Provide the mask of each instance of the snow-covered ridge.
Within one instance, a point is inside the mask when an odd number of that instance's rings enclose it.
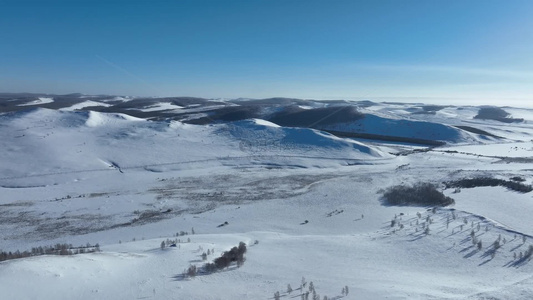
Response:
[[[62,108],[59,110],[69,111],[80,110],[87,107],[101,106],[105,107],[109,107],[112,105],[107,103],[89,100],[83,102],[75,104],[69,107]]]
[[[102,113],[91,111],[89,111],[87,120],[86,120],[85,124],[90,127],[103,126],[110,123],[114,123],[122,121],[146,121],[143,119],[134,117],[124,114],[115,114],[117,113],[110,114]]]
[[[282,127],[268,121],[257,119],[240,121],[229,123],[227,129],[232,137],[240,141],[244,141],[250,143],[251,148],[255,146],[259,147],[263,146],[267,149],[266,147],[291,149],[297,152],[303,151],[312,153],[316,151],[328,151],[327,156],[332,156],[344,154],[348,157],[355,158],[364,158],[368,159],[390,157],[390,155],[381,151],[376,148],[354,140],[340,138],[328,133],[319,131],[314,129]]]
[[[26,106],[37,105],[50,103],[54,102],[54,99],[49,97],[39,97],[38,99],[24,104],[19,104],[19,106]]]
[[[439,141],[449,143],[476,143],[480,140],[476,135],[469,133],[458,128],[443,124],[431,122],[394,118],[386,118],[372,114],[365,114],[364,118],[359,119],[352,122],[335,124],[326,126],[323,128],[335,131],[346,132],[360,133],[384,136],[418,139],[432,141]]]
[[[237,165],[259,162],[241,160],[247,157],[260,155],[268,157],[260,160],[260,164],[281,163],[277,160],[283,157],[291,158],[280,164],[293,164],[298,158],[312,156],[328,164],[344,164],[346,159],[367,161],[379,158],[390,158],[390,154],[356,141],[339,138],[326,133],[310,129],[284,128],[263,120],[249,120],[211,126],[186,125],[179,122],[149,121],[124,114],[87,111],[60,111],[38,108],[29,111],[0,115],[1,137],[0,144],[4,150],[0,155],[1,164],[0,169],[1,177],[10,178],[39,174],[50,174],[70,172],[82,172],[86,170],[110,170],[101,161],[113,162],[123,170],[134,168],[160,169],[161,164],[171,168],[179,168],[184,164],[209,160],[215,163],[231,164],[228,158],[241,159],[232,162]],[[314,162],[302,161],[297,164],[304,167],[321,165]],[[32,185],[48,184],[54,180],[45,179]],[[35,166],[30,169],[19,167],[25,165]]]

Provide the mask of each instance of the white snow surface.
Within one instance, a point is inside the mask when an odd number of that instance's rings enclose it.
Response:
[[[100,102],[91,100],[87,100],[73,105],[69,107],[62,108],[59,110],[64,111],[69,111],[80,110],[86,107],[91,107],[98,106],[109,107],[112,105],[111,104]]]
[[[167,110],[176,110],[183,109],[183,107],[181,106],[175,105],[171,103],[165,102],[160,102],[141,109],[138,109],[144,112],[149,112]]]
[[[364,118],[353,121],[348,123],[344,123],[326,126],[326,129],[337,131],[359,133],[406,138],[410,138],[426,140],[439,141],[456,144],[461,143],[472,143],[478,141],[474,135],[467,132],[451,126],[438,123],[395,118],[390,116],[386,117],[374,114],[366,114]]]
[[[477,125],[499,132],[508,131],[517,141],[483,140],[447,125],[419,121],[415,122],[389,121],[377,116],[362,124],[375,131],[438,139],[461,144],[396,156],[391,154],[421,148],[402,145],[372,143],[340,138],[317,130],[281,127],[264,120],[255,119],[223,124],[200,126],[175,122],[152,122],[124,115],[81,111],[57,111],[40,108],[0,115],[0,217],[0,251],[29,250],[34,247],[63,243],[79,245],[100,243],[102,252],[69,256],[44,255],[0,262],[0,299],[272,299],[277,290],[284,299],[300,299],[302,277],[313,282],[318,295],[341,299],[533,299],[533,261],[518,261],[513,257],[533,243],[533,193],[518,193],[499,187],[489,187],[443,191],[457,202],[453,206],[432,210],[425,207],[399,207],[382,205],[380,189],[399,184],[410,184],[421,181],[439,184],[448,180],[479,176],[494,176],[500,178],[523,177],[526,185],[533,182],[529,159],[533,143],[527,139],[532,129],[529,123],[510,125],[476,120]],[[190,278],[182,277],[183,270],[192,265],[203,266],[201,253],[214,249],[207,263],[242,241],[249,245],[244,265]],[[454,123],[460,121],[462,110],[446,108]],[[159,248],[162,240],[181,239],[176,247]],[[481,251],[473,246],[470,236],[472,229],[483,245]],[[491,245],[497,239],[502,239],[502,245],[491,258]],[[431,219],[429,235],[422,232],[427,218]],[[342,297],[341,288],[349,286],[349,295]],[[409,112],[409,107],[399,105],[393,109]],[[510,157],[516,160],[502,163],[501,157]],[[175,237],[179,231],[187,231],[190,235]],[[290,295],[286,293],[288,283],[294,290]],[[414,125],[415,134],[407,129]]]

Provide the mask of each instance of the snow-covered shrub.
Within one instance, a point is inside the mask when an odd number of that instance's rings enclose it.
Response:
[[[430,183],[417,183],[411,186],[400,185],[387,188],[384,193],[381,201],[386,205],[413,206],[447,206],[455,203],[453,199],[446,196],[436,188],[436,186]]]
[[[232,262],[236,262],[238,266],[242,266],[245,260],[244,254],[247,252],[246,244],[244,242],[240,242],[238,246],[236,246],[225,252],[219,257],[214,260],[213,263],[208,263],[204,265],[204,269],[207,273],[211,273],[216,271],[221,270],[229,266]]]

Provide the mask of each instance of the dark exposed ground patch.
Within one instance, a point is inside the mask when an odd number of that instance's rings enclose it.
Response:
[[[163,186],[151,189],[150,192],[155,193],[158,200],[163,199],[173,199],[186,200],[191,204],[192,208],[202,206],[206,209],[212,207],[222,204],[238,204],[247,201],[267,200],[288,198],[305,193],[310,185],[319,181],[336,177],[332,175],[302,175],[272,176],[260,179],[248,179],[241,176],[219,175],[219,176],[171,179],[164,182]]]
[[[160,182],[161,186],[148,190],[151,195],[155,194],[155,200],[168,199],[166,206],[158,209],[150,202],[146,203],[146,208],[127,214],[114,215],[110,214],[91,214],[71,212],[66,212],[60,215],[32,210],[33,202],[17,202],[0,205],[0,225],[16,229],[10,234],[5,236],[6,239],[47,240],[68,236],[79,235],[116,228],[141,225],[157,222],[184,214],[200,214],[226,204],[239,204],[252,201],[289,198],[306,193],[313,184],[320,181],[336,177],[336,175],[280,175],[270,174],[261,179],[256,176],[250,177],[240,174],[192,177],[169,179]],[[86,201],[92,201],[90,197],[107,197],[108,193],[87,194]]]
[[[0,209],[0,225],[8,225],[23,229],[19,231],[15,230],[12,234],[6,237],[6,239],[26,239],[43,240],[52,239],[68,235],[77,235],[109,229],[112,221],[113,217],[93,214],[84,214],[63,216],[59,218],[49,217],[34,211],[18,209]]]

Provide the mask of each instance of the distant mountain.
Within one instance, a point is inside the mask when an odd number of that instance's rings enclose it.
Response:
[[[66,111],[91,111],[103,113],[120,114],[153,121],[178,121],[189,124],[200,125],[228,123],[253,119],[263,119],[284,127],[312,128],[328,132],[337,136],[437,146],[447,143],[481,142],[504,136],[500,133],[494,133],[482,123],[476,124],[462,124],[467,120],[495,120],[507,123],[525,122],[523,118],[512,118],[510,114],[501,108],[495,107],[464,108],[441,105],[428,105],[420,103],[379,103],[369,100],[359,101],[337,100],[310,100],[289,98],[245,99],[222,100],[191,97],[167,97],[159,98],[118,96],[114,95],[91,95],[75,94],[61,95],[18,93],[2,93],[0,97],[0,112],[24,111],[35,107]]]

